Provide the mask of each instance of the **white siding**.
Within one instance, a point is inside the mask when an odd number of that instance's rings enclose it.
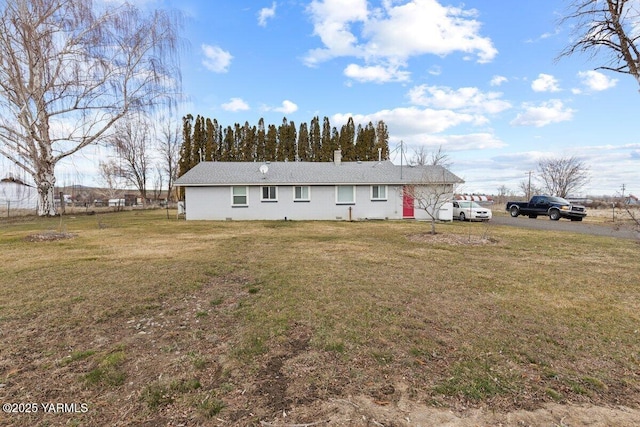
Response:
[[[261,186],[249,186],[248,199],[248,206],[242,207],[231,207],[231,187],[227,186],[213,187],[185,187],[186,205],[186,218],[190,220],[282,220],[286,218],[292,220],[333,220],[340,219],[344,220],[353,219],[402,219],[402,210],[401,187],[391,185],[387,186],[387,199],[371,201],[371,185],[360,185],[356,186],[355,204],[336,204],[336,186],[332,185],[318,186],[310,186],[310,201],[294,201],[294,185],[278,186],[278,201],[261,201]]]

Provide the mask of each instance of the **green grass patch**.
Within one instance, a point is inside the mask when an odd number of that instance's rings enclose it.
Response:
[[[495,367],[489,362],[480,360],[466,360],[462,362],[456,363],[450,372],[451,376],[434,388],[434,392],[448,396],[454,396],[463,397],[470,400],[481,401],[499,395],[506,394],[514,387],[509,377],[499,373]]]
[[[83,351],[76,351],[72,352],[69,356],[63,359],[60,364],[64,366],[80,360],[84,360],[87,359],[95,354],[97,352],[94,350],[85,350]]]
[[[210,305],[215,307],[220,305],[224,302],[224,298],[222,297],[217,297],[217,298],[210,300]]]
[[[102,385],[116,387],[121,385],[125,382],[126,375],[122,367],[122,365],[125,359],[125,353],[123,349],[118,349],[108,354],[104,355],[96,367],[88,373],[84,375],[84,380],[90,385]]]

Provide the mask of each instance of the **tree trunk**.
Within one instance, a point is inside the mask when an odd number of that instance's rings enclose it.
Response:
[[[434,235],[436,234],[436,230],[435,225],[436,225],[436,221],[434,217],[432,217],[431,222],[431,234]]]
[[[36,184],[38,192],[38,216],[54,216],[57,214],[55,204],[55,177],[53,164],[49,163],[41,164],[36,176],[37,180]]]

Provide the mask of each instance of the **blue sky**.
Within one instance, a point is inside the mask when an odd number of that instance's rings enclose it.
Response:
[[[577,156],[590,167],[591,181],[584,194],[615,194],[623,184],[632,191],[640,192],[640,141],[634,128],[640,102],[637,84],[630,76],[594,70],[601,63],[585,55],[555,60],[571,38],[571,26],[558,23],[568,3],[554,0],[515,3],[473,0],[461,2],[427,0],[379,1],[352,0],[298,1],[191,1],[180,3],[187,16],[185,37],[190,41],[183,62],[183,82],[189,101],[185,111],[213,118],[226,125],[248,122],[255,125],[261,116],[268,123],[280,124],[284,117],[297,123],[310,121],[313,116],[329,117],[333,126],[341,127],[351,115],[357,123],[384,120],[389,128],[392,150],[402,140],[409,156],[422,144],[432,151],[442,146],[453,162],[452,171],[466,180],[462,191],[494,193],[503,184],[515,191],[529,170],[535,170],[539,158],[553,156]]]
[[[441,145],[453,163],[451,170],[467,182],[459,189],[463,192],[495,193],[502,184],[515,191],[541,157],[578,156],[590,168],[591,180],[581,194],[616,194],[624,183],[628,192],[640,193],[640,142],[636,128],[640,98],[637,84],[631,76],[593,70],[604,62],[603,57],[576,56],[555,60],[571,39],[571,25],[558,22],[570,1],[542,0],[517,2],[473,0],[463,2],[439,0],[284,0],[248,1],[206,0],[137,0],[142,5],[177,8],[184,13],[184,46],[181,63],[185,99],[175,120],[188,113],[217,119],[224,126],[247,121],[254,126],[262,116],[267,124],[280,124],[284,117],[296,123],[309,122],[314,116],[329,117],[332,125],[340,128],[352,115],[357,125],[383,120],[388,126],[392,151],[402,141],[409,157],[421,144],[434,151]],[[74,159],[61,168],[59,180],[89,180],[92,167],[77,166],[84,161]],[[84,153],[84,160],[94,158],[93,154]],[[398,153],[391,160],[401,162]]]

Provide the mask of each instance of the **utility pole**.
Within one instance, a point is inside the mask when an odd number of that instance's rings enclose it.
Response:
[[[527,195],[527,200],[530,200],[531,198],[531,178],[533,171],[531,170],[527,172],[528,176],[528,180]]]

